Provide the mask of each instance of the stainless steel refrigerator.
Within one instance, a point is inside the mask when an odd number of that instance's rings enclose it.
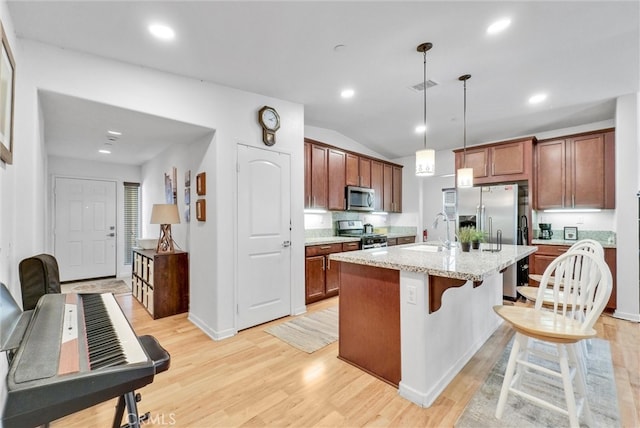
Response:
[[[487,235],[485,239],[485,243],[493,244],[493,248],[497,247],[496,238],[499,230],[502,237],[502,244],[517,245],[518,241],[520,215],[526,215],[526,211],[519,212],[519,190],[517,184],[506,184],[504,185],[482,186],[469,188],[457,189],[457,227],[474,226],[488,234],[491,226],[491,236]],[[517,296],[518,274],[519,266],[512,264],[503,274],[503,296],[515,300]]]

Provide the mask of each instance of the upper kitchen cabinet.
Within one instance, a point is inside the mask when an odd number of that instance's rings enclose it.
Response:
[[[467,148],[466,153],[466,167],[474,169],[474,184],[488,184],[526,180],[530,179],[532,167],[532,154],[535,137],[527,137],[527,138]],[[465,155],[463,149],[454,150],[456,170],[465,167]]]
[[[348,154],[342,151],[330,148],[328,150],[328,210],[345,210],[346,162]]]
[[[615,208],[615,135],[613,129],[604,130],[541,141],[535,145],[535,162],[534,209],[581,208],[592,208],[611,209]]]
[[[402,167],[391,164],[384,164],[383,167],[383,210],[387,212],[402,212]]]
[[[346,185],[365,187],[370,188],[372,187],[371,180],[371,175],[372,159],[349,153],[346,160]]]
[[[328,164],[329,148],[305,141],[304,151],[305,161],[305,208],[328,209]]]
[[[374,199],[374,211],[383,211],[384,174],[383,176],[384,164],[379,161],[371,160],[371,188],[375,190]]]

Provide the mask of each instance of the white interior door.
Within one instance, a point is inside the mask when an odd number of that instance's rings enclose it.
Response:
[[[116,275],[116,183],[112,181],[66,178],[56,178],[54,191],[55,199],[54,254],[58,262],[61,281],[67,281]]]
[[[266,322],[289,314],[291,285],[290,272],[291,259],[290,238],[290,156],[286,154],[240,145],[238,149],[238,239],[237,326],[238,330]]]

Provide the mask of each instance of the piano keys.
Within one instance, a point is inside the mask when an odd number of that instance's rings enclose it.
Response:
[[[136,335],[112,294],[46,294],[39,300],[10,363],[7,379],[7,393],[2,416],[4,428],[32,426],[40,425],[102,402],[128,393],[152,382],[154,375],[153,361],[147,356]],[[17,343],[14,337],[10,342]]]

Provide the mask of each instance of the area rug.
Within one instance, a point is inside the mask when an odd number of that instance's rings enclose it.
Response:
[[[61,293],[112,293],[116,295],[131,293],[131,288],[123,280],[114,278],[110,278],[106,279],[94,280],[66,283],[61,284]]]
[[[331,343],[335,342],[338,338],[338,306],[306,315],[300,316],[281,324],[274,325],[263,330],[294,347],[308,353],[312,353]]]
[[[503,353],[500,360],[496,363],[482,386],[475,394],[456,423],[456,428],[535,427],[560,427],[569,425],[568,417],[532,404],[513,394],[509,395],[502,420],[495,419],[495,412],[513,339]],[[600,339],[593,339],[588,353],[587,364],[587,383],[589,404],[596,427],[620,427],[619,409],[609,343]],[[550,399],[563,408],[565,402],[562,389],[545,382],[534,383],[530,381],[529,387],[542,389],[546,399]],[[527,376],[522,379],[525,384]]]

